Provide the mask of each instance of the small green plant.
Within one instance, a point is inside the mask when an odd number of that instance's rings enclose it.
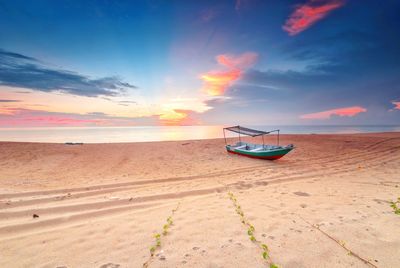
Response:
[[[280,268],[275,264],[273,263],[269,254],[269,250],[267,245],[262,243],[256,239],[255,234],[255,227],[248,222],[241,207],[238,203],[237,199],[232,192],[228,192],[228,195],[230,199],[233,203],[234,204],[236,213],[239,215],[242,223],[244,225],[247,227],[247,234],[252,242],[257,244],[262,250],[262,258],[267,261],[270,267],[271,268]]]
[[[270,258],[269,255],[269,250],[266,244],[261,244],[261,249],[262,247],[263,251],[262,255],[265,260],[268,260]]]
[[[268,257],[268,252],[264,251],[262,254],[263,258],[266,260],[267,260],[269,256]]]
[[[256,242],[257,241],[255,237],[252,235],[251,234],[250,239],[252,242]]]
[[[399,208],[400,202],[400,197],[398,197],[397,201],[393,202],[394,201],[390,202],[390,206],[393,208],[393,212],[397,215],[400,215],[400,206]]]
[[[157,248],[161,247],[161,235],[159,234],[155,234],[154,236],[156,240],[155,242],[155,246],[154,244],[150,249],[150,253],[152,257],[153,256],[155,251],[156,251]]]
[[[166,222],[167,223],[163,225],[163,230],[161,234],[159,233],[154,234],[155,242],[155,244],[154,245],[150,247],[150,256],[148,260],[143,264],[143,267],[148,267],[151,260],[155,253],[157,249],[161,247],[161,238],[162,236],[166,236],[168,233],[169,228],[173,225],[173,222],[172,217],[174,214],[178,209],[180,204],[178,203],[177,207],[175,208],[171,211],[171,215],[167,218]]]

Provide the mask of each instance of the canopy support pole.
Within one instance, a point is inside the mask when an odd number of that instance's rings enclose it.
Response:
[[[278,130],[278,134],[277,138],[278,142],[278,147],[279,145],[279,140],[280,130]]]
[[[263,145],[263,150],[265,148],[264,137],[264,135],[262,135]]]
[[[226,147],[227,146],[227,142],[225,133],[225,129],[224,127],[223,132],[225,143]]]
[[[241,142],[240,130],[239,133],[239,142]]]

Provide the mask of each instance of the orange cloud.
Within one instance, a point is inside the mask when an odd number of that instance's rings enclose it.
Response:
[[[231,83],[239,78],[241,74],[241,70],[237,70],[233,70],[224,72],[214,73],[209,73],[201,77],[205,83],[205,90],[208,95],[214,96],[223,95],[226,90]]]
[[[309,0],[308,2],[302,5],[297,6],[296,10],[293,12],[287,20],[283,28],[286,31],[292,36],[297,34],[305,30],[315,23],[328,15],[331,11],[336,9],[344,5],[344,0]]]
[[[191,110],[178,109],[174,109],[172,110],[164,113],[159,116],[160,121],[162,125],[171,126],[176,126],[195,125],[200,123],[191,116],[196,112]]]
[[[204,82],[204,86],[203,90],[209,95],[214,96],[218,96],[223,95],[228,88],[232,83],[240,78],[244,70],[252,66],[256,61],[259,56],[255,53],[251,52],[247,52],[239,56],[225,55],[219,55],[215,58],[219,64],[229,69],[225,71],[209,72],[201,76],[201,78]]]
[[[341,108],[325,111],[314,113],[307,114],[303,115],[300,116],[301,119],[327,119],[331,118],[332,115],[334,115],[342,117],[352,117],[362,112],[366,112],[367,110],[368,109],[358,106],[352,106],[354,107],[349,107]]]
[[[396,101],[391,102],[395,105],[394,109],[400,110],[400,101],[396,102]]]

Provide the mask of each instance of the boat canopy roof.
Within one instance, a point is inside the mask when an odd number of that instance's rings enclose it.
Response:
[[[271,133],[270,132],[276,131],[278,130],[268,131],[269,132],[264,131],[247,128],[239,126],[231,126],[233,127],[229,127],[223,128],[226,130],[249,136],[256,137],[254,136],[259,136],[267,134]]]

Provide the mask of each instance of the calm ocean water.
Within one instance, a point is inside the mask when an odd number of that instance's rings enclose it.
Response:
[[[186,140],[198,139],[223,138],[222,126],[185,126],[181,127],[165,126],[145,126],[141,127],[137,127],[59,127],[37,128],[0,128],[0,141],[42,142],[60,143],[69,142],[98,143],[132,142],[153,141]],[[282,134],[303,134],[352,133],[381,132],[387,132],[400,131],[400,125],[394,126],[380,125],[382,126],[247,126],[263,130],[270,130],[279,128]]]

